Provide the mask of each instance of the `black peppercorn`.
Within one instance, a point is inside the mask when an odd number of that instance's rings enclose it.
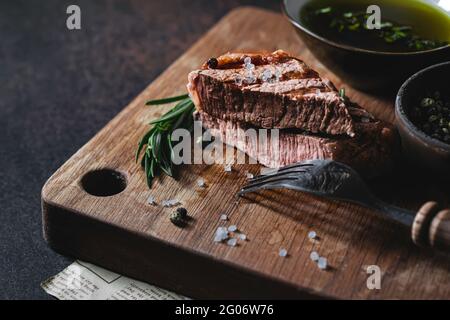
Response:
[[[184,219],[187,217],[187,210],[185,208],[181,207],[177,208],[176,210],[183,220]]]
[[[207,62],[207,66],[211,69],[214,69],[218,67],[218,60],[215,58],[214,57],[210,58]]]

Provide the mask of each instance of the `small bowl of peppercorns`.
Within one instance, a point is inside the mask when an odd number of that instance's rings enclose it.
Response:
[[[427,173],[436,173],[441,177],[446,178],[450,177],[450,62],[434,65],[420,71],[409,78],[402,86],[397,94],[395,112],[397,126],[401,137],[404,159],[420,168],[427,169]]]

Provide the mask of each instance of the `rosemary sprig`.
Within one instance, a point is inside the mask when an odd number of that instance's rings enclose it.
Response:
[[[173,108],[158,119],[151,121],[152,128],[140,139],[136,153],[136,163],[143,150],[144,150],[141,160],[141,165],[144,169],[148,186],[151,188],[151,184],[154,177],[161,172],[172,177],[174,174],[174,166],[172,161],[173,153],[173,146],[171,136],[173,131],[179,128],[191,130],[193,123],[193,113],[195,109],[193,102],[186,94],[178,96],[155,100],[148,101],[145,105],[159,105],[179,101]]]

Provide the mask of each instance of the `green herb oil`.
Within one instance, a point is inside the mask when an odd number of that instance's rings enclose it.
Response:
[[[315,33],[331,41],[364,49],[387,52],[405,52],[426,50],[447,45],[450,41],[450,15],[444,11],[432,5],[421,0],[379,0],[375,1],[367,0],[312,0],[302,8],[299,14],[301,23]],[[382,29],[368,30],[365,26],[366,19],[365,15],[367,7],[373,4],[379,5],[381,12],[381,21]]]

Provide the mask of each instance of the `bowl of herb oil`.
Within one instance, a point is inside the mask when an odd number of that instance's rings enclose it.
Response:
[[[448,60],[450,56],[450,13],[432,1],[420,0],[376,0],[377,9],[373,9],[374,1],[367,0],[283,0],[283,11],[309,50],[326,66],[337,75],[355,88],[367,91],[394,93],[408,77],[427,66]]]
[[[433,177],[450,178],[450,87],[448,79],[450,78],[450,60],[424,69],[413,75],[403,84],[398,93],[396,99],[395,112],[396,124],[400,134],[404,159],[422,172],[431,173]]]

